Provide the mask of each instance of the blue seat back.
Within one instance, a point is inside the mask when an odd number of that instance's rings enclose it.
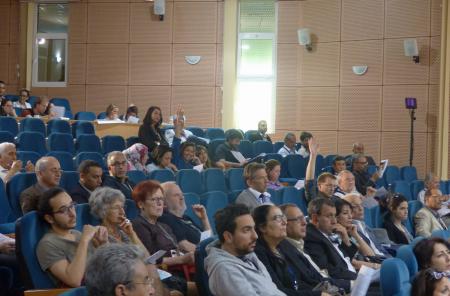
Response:
[[[400,169],[402,179],[408,182],[410,182],[414,181],[418,179],[417,175],[417,171],[415,167],[413,166],[405,166]]]
[[[20,131],[23,132],[36,132],[40,133],[44,136],[46,136],[46,129],[45,124],[42,119],[38,118],[25,118],[20,121]]]
[[[125,141],[122,136],[112,135],[107,135],[109,136],[104,136],[102,139],[102,146],[103,152],[105,155],[113,151],[121,151],[125,150],[126,146]]]
[[[55,132],[51,134],[50,134],[48,138],[48,142],[49,150],[52,151],[63,151],[67,152],[71,154],[74,154],[75,150],[75,146],[72,135],[67,133],[59,133]]]
[[[70,123],[68,121],[59,119],[53,119],[47,122],[47,134],[49,135],[53,133],[61,133],[72,134],[71,129]]]
[[[31,151],[18,151],[17,154],[17,159],[21,160],[24,167],[28,161],[31,161],[34,165],[41,156],[39,153]]]
[[[287,203],[291,203],[295,204],[301,209],[303,213],[307,214],[307,204],[304,191],[304,188],[303,188],[299,190],[297,188],[289,186],[284,188],[282,194],[282,202],[283,204]]]
[[[211,227],[214,233],[216,233],[214,216],[217,211],[221,209],[222,209],[228,205],[228,199],[227,195],[223,192],[219,191],[211,191],[213,192],[208,192],[203,194],[200,196],[201,202],[205,207],[207,212],[207,215],[209,219]]]
[[[104,170],[108,170],[107,169],[103,155],[97,152],[81,152],[77,154],[75,158],[75,164],[77,168],[81,163],[82,161],[87,160],[91,160],[95,161],[101,165]]]
[[[135,136],[132,136],[126,139],[126,144],[127,148],[132,146],[133,145],[140,142],[139,137]]]
[[[324,159],[324,166],[332,166],[333,162],[337,155],[333,154],[329,154],[331,155],[327,155]]]
[[[397,166],[389,165],[386,169],[383,176],[384,181],[386,185],[394,184],[392,183],[397,180],[401,180],[401,177],[399,168]]]
[[[3,181],[0,178],[0,224],[11,223],[9,222],[14,222],[15,220],[12,214],[11,208],[9,203],[5,188]]]
[[[247,140],[242,140],[240,142],[238,150],[240,151],[245,158],[253,158],[255,155],[253,151],[253,146],[251,142]]]
[[[191,126],[192,127],[187,127],[186,129],[193,133],[195,136],[200,137],[205,137],[205,132],[203,128],[199,127]]]
[[[217,147],[221,144],[225,142],[224,139],[214,139],[213,141],[212,139],[208,145],[208,154],[209,158],[213,161],[217,161],[215,155]]]
[[[13,102],[18,101],[20,97],[19,95],[7,94],[6,93],[5,98]]]
[[[176,177],[176,181],[183,193],[184,192],[191,192],[199,194],[203,193],[202,192],[202,184],[201,177],[200,173],[196,170],[190,169],[183,170],[185,169],[178,171]]]
[[[284,142],[277,141],[279,142],[275,142],[273,145],[273,153],[278,153],[279,150],[284,146]]]
[[[97,115],[97,119],[105,119],[106,117],[106,112],[101,112]]]
[[[247,187],[243,178],[243,169],[241,168],[233,168],[231,169],[230,169],[225,172],[227,184],[230,191],[241,190],[245,189]]]
[[[71,192],[73,188],[77,185],[79,178],[79,173],[76,171],[64,171],[61,177],[60,183],[60,187],[64,188],[67,192]]]
[[[127,175],[130,180],[136,184],[137,184],[143,181],[147,180],[147,176],[144,172],[137,170],[127,171]]]
[[[239,195],[242,191],[243,190],[233,190],[228,193],[228,199],[229,203],[235,203],[236,200]]]
[[[399,193],[405,196],[408,200],[412,200],[412,196],[410,186],[408,182],[406,181],[401,180],[397,180],[393,182],[392,187],[392,191],[395,193]]]
[[[283,187],[277,190],[268,188],[267,191],[271,196],[270,198],[271,200],[275,205],[279,205],[283,204],[283,192],[285,187]]]
[[[27,288],[42,289],[46,289],[55,288],[55,287],[51,279],[47,273],[41,269],[36,254],[36,249],[40,240],[47,231],[48,227],[38,216],[37,212],[33,211],[26,214],[16,222],[16,247],[18,250],[17,255],[21,258],[18,258],[20,263],[23,263],[26,268],[28,276],[31,282]]]
[[[408,269],[403,261],[397,258],[390,258],[383,261],[380,272],[380,282],[382,293],[382,295],[405,296],[410,296],[411,290],[411,286]]]
[[[434,237],[439,237],[445,239],[443,240],[448,240],[450,237],[450,231],[448,230],[436,230],[432,232],[431,236]]]
[[[0,143],[6,142],[13,143],[14,145],[15,141],[14,136],[11,132],[7,131],[0,131]]]
[[[74,119],[77,120],[93,121],[96,120],[96,116],[94,112],[81,111],[76,113]]]
[[[11,179],[6,185],[6,190],[8,197],[9,203],[11,207],[12,213],[15,219],[16,219],[22,216],[22,212],[20,204],[20,194],[27,188],[31,186],[37,182],[35,173],[19,173],[11,178]]]
[[[419,192],[423,189],[424,189],[424,181],[420,180],[415,180],[410,183],[412,198],[412,200],[417,200]]]
[[[306,165],[306,161],[305,160],[302,156],[298,155],[288,155],[283,159],[282,168],[283,166],[287,168],[287,176],[282,176],[284,177],[288,177],[292,178],[301,179],[305,178]]]
[[[211,139],[209,140],[219,139],[223,139],[225,138],[225,134],[223,129],[221,128],[207,128],[205,133],[205,137]]]
[[[175,177],[174,173],[170,170],[166,169],[157,169],[159,170],[155,170],[150,173],[149,179],[158,181],[161,183],[172,181],[175,181]]]
[[[102,153],[101,144],[100,145],[100,140],[96,135],[90,134],[82,134],[77,137],[76,144],[76,149],[77,153],[82,152],[95,152]]]
[[[43,134],[36,132],[21,132],[18,136],[17,145],[18,143],[18,151],[33,151],[39,153],[40,155],[44,155],[47,153],[47,149],[44,136]]]
[[[71,153],[63,151],[51,151],[45,156],[51,156],[56,158],[59,162],[62,170],[65,171],[73,171],[77,170],[75,169],[73,157]]]
[[[192,206],[196,204],[201,204],[199,195],[193,193],[183,193],[186,205],[186,208],[185,215],[189,216],[197,225],[201,226],[202,224],[198,217],[195,214],[193,210]]]
[[[273,146],[271,142],[266,141],[262,140],[258,140],[258,141],[253,142],[253,146],[254,154],[257,155],[261,154],[262,153],[273,153]]]
[[[273,159],[277,160],[281,164],[283,159],[282,155],[281,155],[277,153],[267,153],[264,157],[264,162],[268,162],[266,161]]]
[[[95,130],[93,125],[91,122],[87,121],[76,121],[78,122],[74,122],[72,126],[72,132],[74,137],[77,138],[81,135],[86,134],[95,134]]]
[[[52,98],[50,101],[50,103],[55,104],[53,105],[63,107],[66,109],[64,110],[72,111],[70,104],[70,102],[65,98]]]
[[[199,243],[196,249],[195,254],[195,262],[196,270],[195,279],[197,288],[199,295],[208,296],[214,296],[210,293],[208,282],[209,284],[209,278],[204,267],[204,261],[207,256],[206,247],[208,245],[212,242],[218,238],[216,237],[211,237]]]
[[[417,260],[413,251],[413,246],[409,245],[402,245],[401,247],[397,249],[396,258],[398,258],[402,260],[405,264],[408,269],[410,279],[411,279],[415,276],[418,271],[418,265]]]
[[[416,200],[414,200],[408,202],[408,217],[410,222],[414,227],[414,218],[416,214],[423,206],[423,205],[420,201]]]
[[[221,169],[214,168],[210,168],[205,170],[201,173],[204,186],[205,186],[204,190],[205,192],[212,191],[220,191],[227,192],[224,173]]]

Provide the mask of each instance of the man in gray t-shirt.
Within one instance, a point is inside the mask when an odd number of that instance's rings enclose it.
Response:
[[[39,204],[39,214],[50,226],[50,231],[43,236],[37,247],[36,253],[42,269],[50,274],[58,286],[63,286],[76,287],[80,286],[84,275],[87,259],[94,249],[94,246],[98,246],[107,242],[107,231],[105,227],[99,226],[84,225],[82,233],[73,229],[76,224],[76,219],[75,204],[70,197],[63,189],[56,187],[45,192],[42,197]]]

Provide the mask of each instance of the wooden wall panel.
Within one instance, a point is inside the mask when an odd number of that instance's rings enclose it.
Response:
[[[383,131],[410,131],[410,119],[408,110],[404,106],[404,101],[405,97],[413,97],[417,98],[417,102],[416,119],[414,129],[418,132],[427,132],[427,117],[426,119],[428,104],[428,85],[402,85],[400,86],[387,86],[383,87],[383,99],[382,122],[382,127]]]
[[[300,53],[300,58],[301,62],[300,66],[301,72],[301,77],[300,84],[303,86],[335,86],[339,85],[339,67],[340,59],[339,55],[340,51],[340,43],[336,42],[324,43],[313,44],[313,52],[306,52],[303,47],[297,46],[297,49]]]
[[[222,125],[222,114],[223,108],[222,110],[223,96],[223,92],[221,87],[216,87],[215,92],[215,110],[214,123],[214,127],[221,127]]]
[[[126,85],[128,82],[128,44],[88,44],[87,51],[87,84],[117,84]]]
[[[282,130],[286,130],[294,128],[298,128],[299,124],[299,108],[300,102],[299,89],[295,87],[277,87],[277,106],[275,120],[276,129]]]
[[[442,1],[444,0],[431,0],[431,36],[439,36],[441,33],[442,11]]]
[[[9,45],[7,44],[0,44],[0,80],[5,81],[5,83],[8,79],[9,66],[8,59],[9,49]]]
[[[87,13],[88,11],[86,3],[70,3],[69,6],[69,42],[74,43],[85,43],[87,39]]]
[[[89,111],[97,113],[106,111],[106,107],[110,104],[116,104],[119,108],[119,112],[125,112],[127,105],[128,90],[127,86],[105,85],[86,85],[86,105]]]
[[[175,2],[174,7],[174,24],[173,22],[174,30],[174,43],[216,43],[217,23],[217,2]]]
[[[382,88],[379,86],[362,86],[358,87],[341,87],[340,91],[339,108],[339,130],[350,131],[379,131],[381,127]]]
[[[206,127],[214,126],[214,111],[215,91],[215,87],[187,86],[173,86],[172,91],[171,114],[174,114],[178,105],[182,105],[185,111],[186,117],[186,124]]]
[[[426,164],[427,162],[425,173],[428,172],[434,171],[436,165],[435,160],[436,154],[431,152],[437,150],[438,142],[438,137],[437,133],[428,133],[427,136],[427,151],[428,149]],[[447,176],[442,176],[442,178],[447,178]]]
[[[108,3],[103,4],[101,3],[97,3],[93,4],[89,4],[88,24],[89,22],[88,31],[88,43],[129,43],[129,4],[125,3],[116,3],[112,5]]]
[[[372,156],[377,163],[380,159],[380,154],[381,132],[368,132],[338,131],[338,154],[345,157],[346,156],[352,154],[353,143],[359,142],[364,144],[366,154]]]
[[[134,3],[130,4],[130,43],[172,43],[173,15],[173,2],[166,2],[166,13],[164,17],[164,21],[160,21],[158,16],[153,15],[153,3]]]
[[[320,144],[320,152],[322,155],[335,154],[338,148],[337,145],[337,133],[334,131],[319,131],[309,130],[314,136]],[[297,138],[299,141],[299,138],[300,132],[297,133]],[[306,129],[302,129],[303,132]]]
[[[12,0],[10,10],[10,21],[9,25],[10,29],[9,31],[10,43],[19,43],[19,30],[20,26],[19,22],[20,18],[20,8],[18,4],[18,2],[13,2]]]
[[[429,36],[430,32],[430,0],[386,0],[385,35],[386,38],[414,37],[421,36]]]
[[[128,104],[126,105],[134,104],[138,107],[139,117],[143,120],[147,111],[149,107],[154,106],[160,106],[163,116],[163,120],[167,123],[170,113],[171,91],[171,86],[130,86],[128,90]]]
[[[298,40],[297,31],[300,27],[299,19],[300,13],[300,1],[278,1],[278,31],[277,38],[278,44],[283,43],[291,43],[298,44]]]
[[[342,42],[341,45],[340,81],[342,86],[351,85],[382,85],[383,57],[383,40],[371,40],[369,41],[358,41]],[[357,75],[353,73],[352,66],[364,65],[368,66],[367,72],[363,75]]]
[[[9,64],[9,68],[8,83],[11,84],[18,85],[19,81],[17,75],[17,67],[19,63],[19,48],[18,44],[13,44],[12,42],[9,46],[9,52],[8,56]]]
[[[129,71],[130,79],[129,81],[131,85],[171,85],[171,60],[172,44],[130,44],[129,51]]]
[[[439,84],[440,82],[440,47],[441,45],[440,36],[434,36],[436,37],[431,37],[430,50],[430,78],[429,83],[432,84]]]
[[[437,128],[439,113],[438,114],[439,104],[439,86],[437,85],[430,85],[429,88],[428,104],[427,121],[428,132],[437,132]]]
[[[77,112],[86,110],[86,87],[83,83],[82,85],[70,85],[65,88],[48,88],[47,93],[49,97],[59,97],[68,98],[74,115]]]
[[[300,84],[301,76],[301,71],[302,67],[300,66],[301,62],[301,50],[298,44],[278,44],[277,49],[277,86],[296,86]]]
[[[300,89],[299,116],[300,123],[299,127],[303,130],[333,130],[338,120],[338,112],[336,112],[338,105],[339,88],[335,87],[305,87]]]
[[[380,39],[383,37],[384,23],[384,0],[342,0],[342,20],[341,39],[342,41],[355,40]]]
[[[300,1],[300,9],[299,26],[302,27],[310,28],[313,42],[321,42],[340,41],[340,16],[341,0],[316,0],[314,1]]]
[[[86,58],[87,60],[86,54],[87,48],[86,44],[69,44],[69,56],[68,80],[69,84],[86,84]]]
[[[219,43],[223,43],[223,39],[224,23],[224,3],[223,1],[217,3],[217,29],[216,42]]]
[[[216,77],[215,78],[216,70],[216,44],[174,44],[173,48],[172,65],[172,80],[174,85],[195,85],[202,86],[215,85]],[[192,65],[187,63],[185,59],[186,56],[201,56],[201,59],[198,64]]]
[[[219,86],[223,85],[223,44],[219,44],[218,42],[217,46],[216,57],[216,74],[215,72],[216,77],[216,81],[215,82],[217,86]]]
[[[10,37],[10,5],[0,5],[0,43],[9,43]]]
[[[430,38],[417,38],[417,42],[419,50],[420,60],[420,64],[415,64],[412,60],[412,58],[404,56],[403,45],[403,39],[384,39],[384,72],[383,76],[384,80],[384,84],[428,84],[429,74],[429,50]]]

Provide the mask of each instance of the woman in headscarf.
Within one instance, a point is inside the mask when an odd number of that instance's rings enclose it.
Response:
[[[148,173],[146,166],[146,164],[148,160],[148,149],[145,145],[140,143],[136,143],[123,151],[123,155],[124,154],[128,164],[128,171],[138,170],[144,172],[144,173]]]

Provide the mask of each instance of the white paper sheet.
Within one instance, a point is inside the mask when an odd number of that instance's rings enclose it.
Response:
[[[247,160],[246,159],[242,154],[241,152],[237,151],[231,151],[231,152],[235,158],[240,162],[238,163],[243,163]]]
[[[159,250],[147,258],[145,259],[145,263],[148,264],[156,264],[157,261],[166,254],[167,251],[163,250]]]
[[[381,179],[388,165],[389,161],[387,158],[386,160],[382,160],[380,163],[380,166],[379,173]]]
[[[298,180],[294,186],[295,188],[299,190],[303,188],[304,188],[305,184],[305,181],[303,180]]]
[[[201,234],[200,242],[201,241],[202,241],[210,237],[211,237],[212,233],[211,230],[205,230],[207,231],[203,231]]]
[[[15,241],[16,240],[0,233],[0,243],[6,242],[10,243],[14,243]]]
[[[160,269],[157,269],[160,279],[161,280],[163,280],[172,276],[173,275],[168,272]]]
[[[203,164],[199,164],[201,165],[194,166],[193,169],[199,171],[197,172],[201,172],[205,169],[204,168]]]

